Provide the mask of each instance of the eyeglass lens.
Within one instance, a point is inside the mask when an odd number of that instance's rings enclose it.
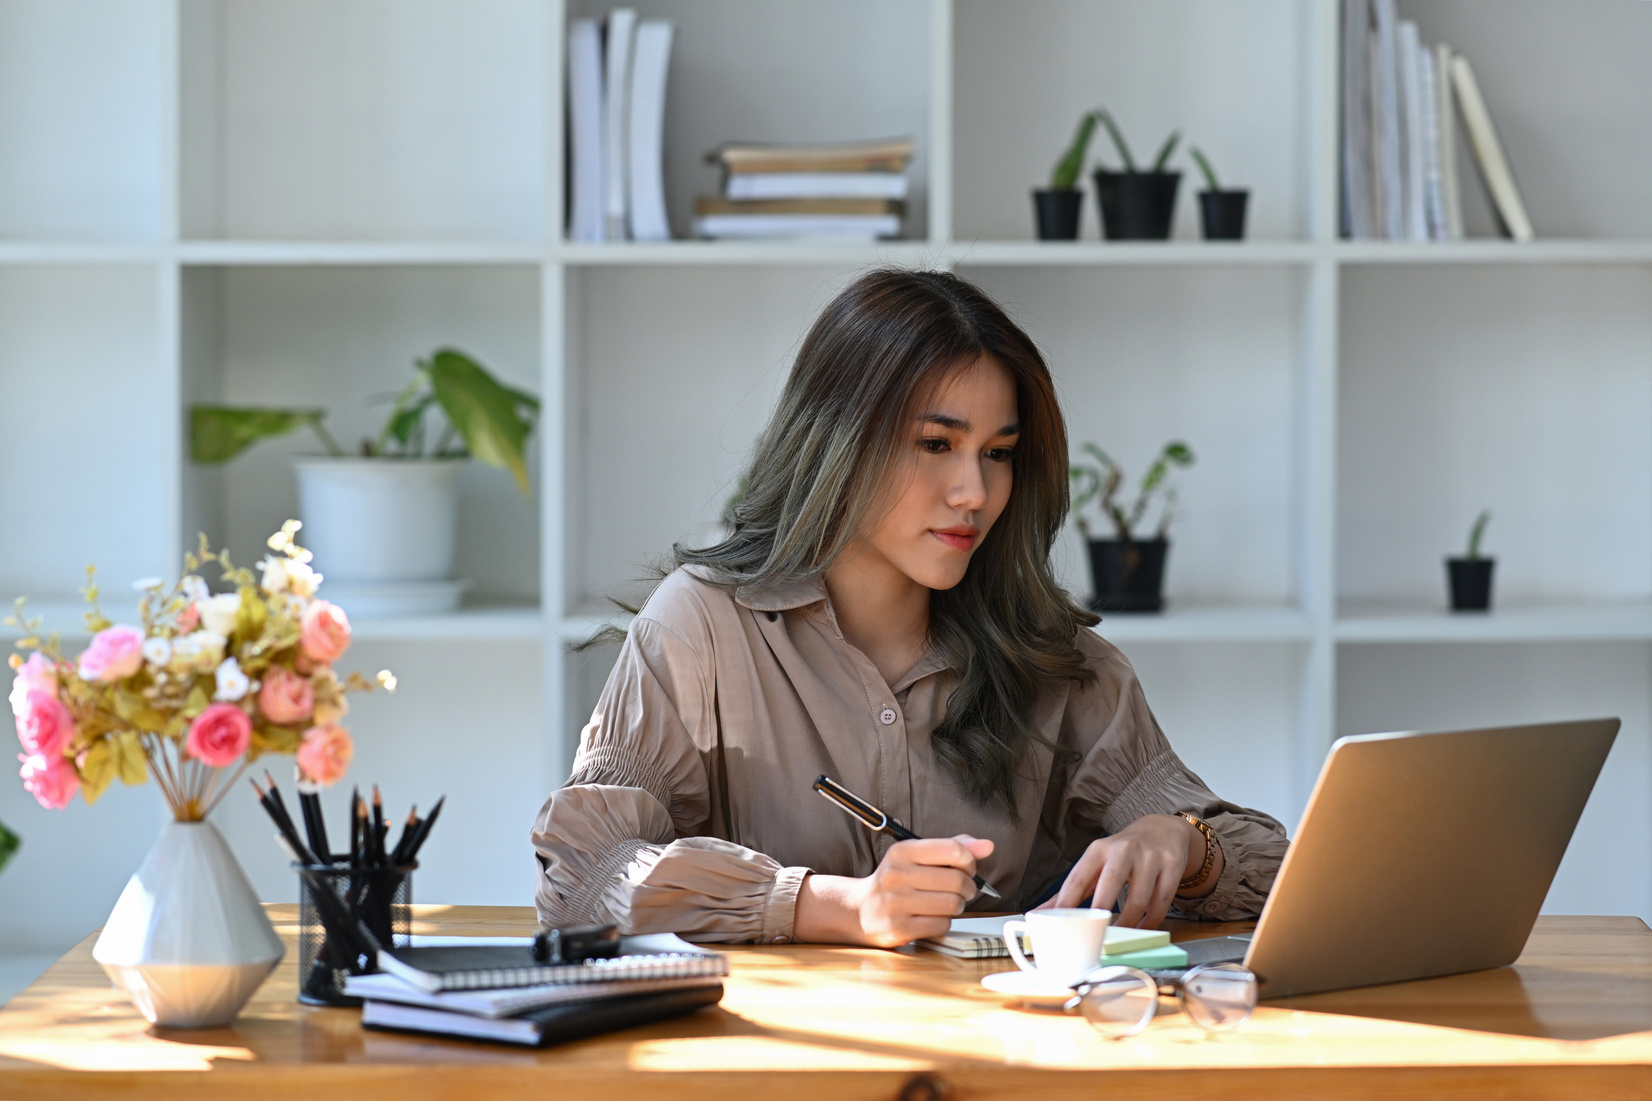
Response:
[[[1235,1028],[1250,1016],[1258,1001],[1258,985],[1254,975],[1236,964],[1222,963],[1193,968],[1183,978],[1180,989],[1182,1005],[1189,1018],[1198,1026],[1209,1031],[1221,1031]]]
[[[1091,1025],[1110,1036],[1119,1037],[1133,1035],[1146,1027],[1156,1012],[1158,997],[1157,985],[1145,974],[1133,968],[1106,968],[1094,976],[1084,993],[1077,1000],[1079,1009]]]

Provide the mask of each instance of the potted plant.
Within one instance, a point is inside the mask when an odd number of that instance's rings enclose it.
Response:
[[[1147,172],[1139,170],[1122,133],[1110,113],[1103,109],[1097,115],[1106,128],[1123,164],[1122,172],[1099,167],[1094,174],[1104,233],[1107,239],[1166,240],[1170,237],[1180,173],[1165,168],[1181,136],[1178,130],[1168,136]]]
[[[1248,197],[1248,189],[1223,189],[1213,167],[1203,152],[1195,146],[1189,151],[1204,177],[1208,188],[1198,194],[1204,240],[1243,240]]]
[[[475,360],[457,349],[443,348],[415,364],[415,376],[397,396],[378,436],[362,440],[358,455],[348,455],[324,428],[324,410],[198,405],[191,409],[191,458],[200,463],[225,463],[259,440],[309,427],[327,454],[295,460],[301,515],[311,548],[327,564],[336,599],[357,615],[416,614],[453,610],[466,584],[452,579],[457,519],[457,474],[470,457],[511,472],[525,498],[530,491],[524,450],[540,411],[537,397],[502,384]]]
[[[1075,187],[1082,171],[1088,145],[1098,120],[1095,112],[1085,112],[1081,117],[1072,141],[1053,169],[1048,189],[1034,189],[1033,196],[1039,240],[1076,240],[1079,235],[1082,206],[1082,192]]]
[[[1081,449],[1095,461],[1070,465],[1070,476],[1074,486],[1072,509],[1088,547],[1095,592],[1091,607],[1102,612],[1156,612],[1163,608],[1162,584],[1168,548],[1167,531],[1174,517],[1177,494],[1171,479],[1173,468],[1187,469],[1196,459],[1188,444],[1174,440],[1165,444],[1141,481],[1134,500],[1127,506],[1118,498],[1125,479],[1123,469],[1097,445],[1085,442]],[[1114,539],[1095,538],[1084,511],[1093,500],[1114,529]],[[1139,538],[1140,528],[1156,496],[1163,499],[1155,532],[1150,540]]]
[[[1485,529],[1491,517],[1490,509],[1480,512],[1473,524],[1469,535],[1466,557],[1446,559],[1452,608],[1456,611],[1487,611],[1490,607],[1495,558],[1481,556],[1480,547]]]

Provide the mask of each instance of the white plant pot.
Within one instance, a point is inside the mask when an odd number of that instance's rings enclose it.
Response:
[[[466,459],[427,460],[344,458],[299,460],[294,463],[299,489],[302,545],[314,552],[314,564],[332,591],[334,582],[350,585],[375,585],[448,582],[452,579],[457,517],[457,476]]]
[[[118,900],[93,950],[94,958],[150,1022],[166,1028],[210,1028],[228,1026],[284,955],[284,946],[271,925],[253,889],[220,833],[209,822],[169,822]]]

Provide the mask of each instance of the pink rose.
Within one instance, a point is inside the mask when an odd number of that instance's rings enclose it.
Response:
[[[78,793],[80,785],[78,775],[72,763],[62,756],[33,755],[19,758],[24,761],[21,772],[24,787],[47,809],[63,809]]]
[[[26,753],[51,758],[61,757],[76,733],[76,728],[72,713],[53,695],[37,691],[30,693],[25,714],[16,719],[18,736]]]
[[[184,635],[193,632],[199,623],[200,615],[199,610],[194,604],[190,604],[177,614],[177,630]]]
[[[347,731],[342,727],[328,723],[312,727],[305,732],[296,754],[296,763],[309,780],[325,785],[331,785],[343,777],[353,757],[353,743]]]
[[[108,683],[124,679],[137,671],[142,663],[143,634],[138,628],[126,625],[115,625],[95,634],[89,647],[79,658],[79,672],[84,679]]]
[[[39,692],[55,698],[58,690],[58,680],[55,667],[43,654],[36,652],[18,667],[9,698],[14,716],[21,720],[25,717],[29,707],[28,698],[32,693]]]
[[[250,743],[252,729],[251,722],[246,713],[231,703],[218,703],[210,706],[198,715],[191,724],[186,738],[185,749],[193,757],[212,767],[224,767],[232,763],[246,751]]]
[[[265,674],[258,698],[260,709],[271,722],[280,725],[291,725],[308,719],[314,708],[313,690],[309,680],[283,667],[273,666]]]
[[[351,631],[348,619],[343,610],[329,601],[317,600],[307,606],[301,616],[301,649],[305,656],[320,664],[332,664],[345,652],[350,643]]]

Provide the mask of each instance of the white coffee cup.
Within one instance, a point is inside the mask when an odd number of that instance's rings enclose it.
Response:
[[[1088,908],[1059,908],[1027,912],[1024,920],[1011,920],[1004,925],[1003,935],[1010,954],[1020,970],[1034,972],[1064,984],[1076,981],[1098,965],[1103,951],[1105,932],[1113,915],[1108,910]],[[1021,943],[1023,936],[1030,937],[1035,960],[1028,961]]]

